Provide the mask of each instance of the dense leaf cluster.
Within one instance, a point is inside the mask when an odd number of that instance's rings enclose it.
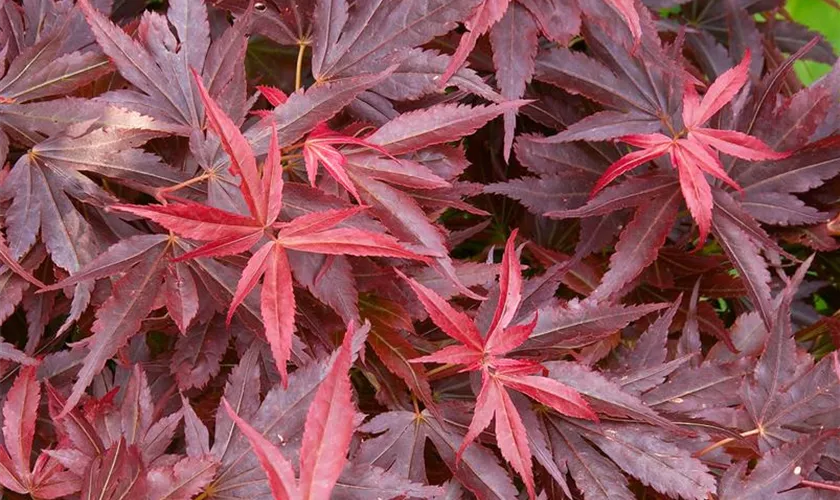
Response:
[[[788,17],[782,0],[187,0],[160,2],[93,0],[0,0],[0,352],[2,423],[0,485],[11,498],[285,499],[526,498],[829,499],[840,495],[840,334],[831,292],[833,235],[840,234],[840,68],[830,45]],[[804,87],[791,70],[798,59],[834,65],[824,77]]]

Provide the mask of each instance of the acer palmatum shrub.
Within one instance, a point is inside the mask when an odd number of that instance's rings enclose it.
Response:
[[[583,498],[814,499],[840,498],[840,330],[835,233],[840,233],[840,68],[830,45],[789,18],[782,0],[224,0],[218,1],[4,0],[0,9],[0,156],[0,284],[2,431],[0,482],[8,498],[201,499]],[[799,59],[834,65],[824,77],[805,87],[791,70]]]

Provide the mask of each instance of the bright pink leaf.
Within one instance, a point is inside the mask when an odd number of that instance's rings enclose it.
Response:
[[[269,255],[261,295],[261,315],[264,323],[266,335],[277,367],[285,384],[287,371],[286,364],[290,357],[291,347],[295,321],[294,316],[296,310],[291,271],[285,250],[277,243],[265,245],[273,248]]]
[[[280,105],[285,103],[288,99],[288,95],[284,92],[276,87],[259,85],[255,87],[268,101],[272,106],[276,107]]]
[[[598,421],[598,417],[579,393],[575,390],[561,383],[547,377],[530,375],[515,375],[499,374],[499,379],[504,385],[516,390],[552,408],[562,414],[577,418]]]
[[[269,243],[264,245],[251,256],[243,270],[236,289],[230,304],[226,319],[226,322],[229,326],[234,313],[239,305],[244,301],[247,295],[254,289],[265,272],[274,251],[275,245]]]
[[[699,247],[704,243],[711,227],[712,211],[712,196],[710,187],[701,170],[697,168],[695,158],[691,156],[685,148],[677,147],[672,151],[672,159],[679,173],[680,186],[687,206],[698,226],[699,232]]]
[[[261,185],[261,189],[266,199],[266,223],[269,224],[275,222],[279,215],[282,207],[284,182],[283,179],[283,168],[281,155],[281,151],[279,146],[276,128],[272,127],[271,135],[268,152],[265,160]]]
[[[592,197],[617,178],[625,173],[666,154],[670,148],[670,144],[662,143],[648,149],[643,149],[629,153],[618,160],[608,167],[603,176],[599,178],[595,186],[590,193],[590,197]]]
[[[335,228],[304,235],[286,236],[279,236],[279,243],[287,248],[301,251],[325,254],[390,257],[426,261],[427,258],[405,249],[396,239],[388,235],[374,233],[352,228]]]
[[[452,338],[477,351],[481,351],[483,347],[483,340],[478,330],[471,319],[465,314],[456,310],[437,294],[423,285],[396,270],[397,274],[406,280],[430,316],[433,322]]]
[[[726,154],[751,161],[781,159],[788,157],[791,153],[783,152],[777,152],[762,141],[756,138],[737,131],[700,128],[690,131],[689,138],[693,138]]]
[[[501,403],[495,410],[495,427],[496,441],[503,456],[519,474],[525,484],[527,492],[532,499],[536,497],[529,442],[526,430],[521,418],[508,393],[502,385],[498,384],[498,393]]]
[[[184,237],[204,241],[208,241],[235,236],[242,236],[253,233],[262,227],[258,222],[251,218],[228,212],[202,204],[190,202],[165,205],[112,205],[110,209],[130,213],[147,218]]]
[[[352,401],[352,389],[348,372],[352,364],[352,347],[355,330],[351,322],[348,327],[342,344],[327,376],[321,384],[308,411],[301,449],[300,472],[300,488],[303,498],[328,498],[340,475],[345,464],[355,426],[355,407]]]
[[[748,80],[751,57],[749,50],[747,50],[740,64],[728,70],[722,74],[710,85],[702,99],[695,107],[693,98],[689,99],[690,106],[684,106],[683,115],[684,124],[689,129],[701,126],[728,103],[729,103]]]
[[[522,293],[522,285],[521,266],[516,252],[515,240],[519,230],[515,229],[508,238],[503,256],[499,281],[499,300],[491,322],[486,340],[486,348],[491,351],[497,342],[496,338],[501,330],[507,327],[518,310]]]
[[[497,408],[500,407],[502,398],[500,392],[505,390],[493,378],[486,374],[482,375],[482,386],[476,400],[473,417],[469,426],[466,434],[456,454],[456,460],[459,461],[465,450],[489,425]]]
[[[219,138],[224,149],[230,158],[230,169],[232,174],[240,176],[242,180],[240,187],[246,202],[254,218],[262,223],[266,223],[266,201],[261,186],[260,177],[253,152],[250,145],[238,128],[210,96],[205,87],[199,74],[193,70],[193,74],[203,102],[204,103],[208,126],[214,131]]]

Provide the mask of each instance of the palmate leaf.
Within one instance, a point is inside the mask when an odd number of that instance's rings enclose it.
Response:
[[[79,101],[70,101],[67,108],[47,114],[44,118],[69,122],[80,118],[84,123],[75,123],[62,130],[55,123],[44,131],[54,132],[53,136],[32,146],[29,152],[18,160],[0,194],[3,199],[13,199],[6,218],[12,254],[20,257],[31,248],[39,234],[54,264],[72,274],[81,270],[100,251],[101,239],[76,202],[83,206],[100,207],[113,201],[113,197],[81,172],[108,176],[116,182],[142,190],[152,190],[156,187],[184,180],[185,176],[160,163],[159,158],[135,148],[151,138],[165,134],[166,127],[145,116],[109,106],[93,105],[84,110]],[[73,294],[73,304],[61,330],[66,331],[88,306],[92,283],[78,283]],[[108,128],[90,128],[103,125]]]
[[[572,476],[583,490],[585,498],[634,498],[624,481],[615,476],[618,467],[662,493],[674,497],[703,499],[715,488],[715,482],[705,465],[685,450],[654,433],[645,432],[642,425],[603,422],[597,427],[582,423],[574,423],[552,415],[544,415],[544,425],[555,448],[555,459],[560,463],[569,454],[568,465]]]
[[[80,498],[90,500],[101,497],[115,498],[132,495],[141,495],[146,494],[145,471],[136,446],[128,446],[122,438],[102,455],[95,458],[86,472]]]
[[[240,131],[212,99],[195,72],[197,86],[206,111],[209,125],[220,138],[221,145],[231,160],[230,171],[241,178],[240,189],[251,216],[244,216],[196,203],[154,206],[121,205],[114,207],[122,211],[146,217],[183,236],[207,242],[201,247],[182,256],[178,259],[231,255],[246,252],[259,242],[275,224],[281,212],[283,184],[277,132],[272,128],[269,150],[262,172],[258,171],[253,150]],[[287,250],[335,255],[379,256],[425,260],[425,258],[405,249],[393,237],[352,228],[334,227],[357,213],[357,209],[306,214],[282,225],[270,242],[264,244],[252,254],[240,277],[227,314],[228,325],[237,309],[262,278],[263,284],[260,295],[260,312],[265,328],[265,335],[271,347],[281,377],[287,377],[286,364],[291,355],[294,326],[295,301]]]
[[[236,413],[227,401],[223,400],[225,409],[249,442],[267,476],[273,497],[283,499],[297,499],[320,498],[329,496],[336,483],[343,468],[355,426],[354,419],[346,417],[354,412],[351,396],[351,387],[347,372],[351,366],[352,346],[355,331],[351,324],[345,334],[345,338],[327,374],[314,395],[307,414],[300,456],[300,479],[296,482],[291,464],[274,445]],[[325,437],[329,428],[330,438]]]
[[[417,482],[426,480],[426,471],[423,456],[427,440],[431,442],[443,460],[458,480],[469,490],[483,498],[501,499],[516,496],[516,489],[507,475],[499,474],[501,468],[495,456],[486,448],[476,443],[467,448],[461,456],[460,461],[456,463],[456,452],[464,436],[457,431],[456,422],[449,420],[440,421],[427,411],[420,414],[404,411],[393,411],[379,415],[361,427],[360,431],[378,435],[365,441],[354,460],[358,463],[369,463],[383,468],[404,478]],[[461,408],[443,407],[444,414],[450,415]]]
[[[534,375],[546,369],[535,361],[514,359],[506,356],[525,342],[536,326],[536,317],[528,324],[511,326],[522,299],[523,282],[515,246],[517,230],[514,230],[506,243],[499,280],[498,302],[487,332],[483,339],[476,324],[462,313],[457,311],[442,298],[424,286],[402,275],[417,296],[433,322],[449,336],[462,343],[445,347],[429,355],[413,359],[414,363],[429,362],[465,365],[465,371],[480,371],[482,383],[468,430],[456,454],[456,461],[494,419],[496,440],[503,456],[522,477],[530,498],[536,498],[530,451],[526,429],[508,391],[512,389],[528,396],[562,414],[577,418],[598,421],[598,417],[579,393],[567,385],[550,378]]]
[[[784,497],[782,492],[796,487],[809,473],[814,467],[826,442],[836,435],[830,432],[822,432],[782,446],[768,453],[744,479],[746,464],[742,463],[730,468],[721,480],[718,492],[720,499],[740,498],[749,499]],[[804,492],[804,490],[794,490],[790,493]]]
[[[792,335],[792,328],[788,318],[794,290],[802,280],[811,262],[809,258],[799,269],[788,287],[783,291],[771,331],[753,374],[743,386],[742,396],[745,407],[759,432],[759,445],[765,450],[796,438],[798,433],[785,428],[792,422],[806,421],[813,416],[822,414],[835,405],[840,397],[840,381],[834,375],[831,360],[827,357],[815,366],[807,366],[807,371],[802,374],[802,367],[797,361],[796,345]]]
[[[721,109],[744,84],[750,57],[745,57],[740,65],[725,72],[712,84],[702,101],[690,86],[686,87],[682,119],[689,131],[687,138],[674,141],[661,133],[624,135],[623,140],[642,148],[625,156],[611,165],[595,185],[593,198],[581,207],[576,207],[574,185],[566,183],[566,188],[572,186],[573,195],[540,203],[540,197],[529,196],[544,191],[553,170],[539,171],[543,182],[528,179],[492,188],[492,192],[508,193],[528,203],[549,208],[548,215],[559,218],[604,215],[632,206],[641,207],[654,195],[675,201],[673,185],[666,177],[630,178],[624,186],[613,188],[601,194],[600,190],[622,173],[637,167],[669,152],[678,173],[683,198],[698,224],[702,240],[711,229],[740,273],[752,301],[769,327],[771,320],[769,273],[759,250],[779,252],[779,248],[740,205],[718,188],[709,187],[704,171],[738,189],[710,148],[715,146],[725,153],[751,159],[762,157],[778,160],[787,155],[773,152],[766,144],[740,133],[705,128],[704,122]],[[631,251],[626,253],[634,265],[624,265],[626,260],[621,251],[611,257],[611,267],[595,297],[602,299],[618,291],[635,278],[642,269],[655,259],[655,254]],[[670,226],[665,219],[658,219],[662,224],[650,224],[638,217],[635,222],[643,224],[646,230],[659,230],[658,238],[636,240],[655,253],[663,245],[657,241],[668,233]],[[522,156],[527,165],[551,168],[551,164],[532,156],[545,148],[539,148],[530,141],[523,143]],[[630,241],[623,238],[639,234],[639,230],[622,232],[618,248]],[[630,103],[634,93],[647,87],[638,86],[632,93],[629,86],[621,97]],[[607,96],[601,96],[586,84],[581,85],[593,97],[607,103]],[[645,97],[635,107],[642,109],[642,101],[654,102]],[[674,218],[674,209],[661,213]],[[615,56],[602,56],[615,64]],[[597,31],[593,30],[593,39],[604,40],[597,36]],[[791,209],[796,210],[803,205],[794,204]],[[633,67],[623,63],[623,70]],[[615,286],[608,284],[617,279]],[[581,56],[569,53],[572,58]]]
[[[38,458],[34,466],[30,466],[36,427],[37,416],[41,394],[40,384],[36,379],[36,369],[33,365],[22,369],[8,393],[3,408],[3,428],[4,446],[0,448],[0,483],[3,487],[18,493],[36,495],[45,499],[61,498],[79,491],[80,484],[74,475],[49,456],[43,455]]]
[[[245,51],[244,22],[238,22],[215,40],[211,42],[206,6],[198,0],[182,0],[172,3],[166,17],[156,14],[144,16],[138,29],[139,40],[134,40],[120,28],[114,25],[86,1],[79,3],[99,45],[112,61],[123,77],[130,81],[140,91],[128,90],[115,91],[103,97],[109,101],[135,110],[159,120],[183,126],[183,134],[188,135],[191,129],[200,129],[203,117],[201,102],[190,74],[190,68],[199,71],[205,84],[215,98],[223,100],[227,109],[235,108],[236,95],[231,94],[237,87],[230,84],[235,79]],[[167,22],[175,28],[176,39]]]
[[[118,272],[124,273],[114,285],[116,292],[96,311],[96,320],[92,328],[93,335],[76,348],[87,352],[85,362],[63,411],[62,416],[78,403],[87,387],[106,362],[140,330],[142,322],[155,307],[157,290],[163,285],[167,269],[173,265],[169,261],[173,256],[174,245],[171,239],[164,235],[143,235],[127,239],[114,245],[90,262],[87,266],[65,280],[50,286],[47,290],[75,286],[77,294],[80,286],[90,286],[96,280],[111,276]],[[173,301],[168,305],[183,311],[183,302]]]
[[[15,258],[22,256],[34,245],[39,232],[52,261],[59,267],[72,273],[77,272],[92,259],[98,250],[98,242],[90,225],[73,205],[70,197],[100,204],[110,197],[86,177],[76,172],[67,173],[61,170],[53,172],[50,166],[28,156],[24,156],[17,162],[10,175],[9,181],[4,184],[4,199],[12,196],[7,186],[15,185],[14,199],[6,217],[11,254]],[[76,320],[88,304],[91,288],[81,284],[74,292],[74,305],[65,326]]]
[[[469,0],[456,2],[411,0],[407,1],[385,0],[375,0],[359,3],[350,9],[347,0],[319,0],[316,4],[314,15],[317,20],[313,35],[312,71],[317,81],[322,82],[344,77],[357,75],[361,67],[381,70],[388,65],[402,62],[409,54],[410,49],[419,47],[452,29],[469,14],[471,9],[477,4],[477,0]]]
[[[491,29],[491,38],[503,36],[500,32],[508,28],[504,25],[505,15],[516,7],[516,2],[509,0],[483,0],[475,8],[464,22],[468,30],[462,37],[451,62],[441,80],[441,85],[445,84],[454,73],[466,60],[475,47],[480,36]],[[522,1],[527,10],[522,9],[518,15],[533,16],[547,37],[554,40],[566,42],[577,33],[581,8],[588,13],[594,9],[592,5],[584,1],[571,3],[554,0],[542,1]],[[639,15],[632,1],[624,0],[606,0],[630,29],[634,43],[638,43],[641,36]],[[518,52],[531,55],[536,48],[536,36],[524,36],[524,43]],[[567,19],[561,22],[561,27],[552,26],[551,19],[561,9],[566,11]],[[523,82],[530,79],[531,72],[521,72],[517,79]],[[497,70],[504,71],[504,67],[496,64]],[[506,21],[515,22],[512,18],[515,14]],[[503,92],[506,84],[502,82]],[[527,58],[533,60],[533,55]]]
[[[67,94],[102,75],[107,69],[107,62],[101,53],[88,46],[90,32],[84,25],[83,21],[75,7],[63,5],[51,5],[48,12],[43,11],[39,13],[43,18],[31,17],[31,10],[26,17],[15,11],[14,16],[22,16],[14,21],[25,24],[25,46],[18,46],[0,82],[0,93],[5,103],[21,103],[58,95]],[[43,28],[38,22],[44,23],[51,16],[55,16],[47,30],[40,32],[38,37],[30,36]]]
[[[585,16],[583,35],[592,49],[593,58],[567,49],[555,48],[537,55],[534,78],[560,87],[569,92],[582,95],[606,106],[608,110],[590,115],[549,140],[556,142],[572,140],[604,140],[624,135],[659,132],[661,125],[659,117],[671,115],[679,106],[674,98],[679,96],[681,68],[664,50],[657,39],[652,37],[648,27],[642,30],[638,49],[630,51],[598,21],[600,13],[588,20]]]
[[[158,464],[173,440],[182,418],[182,411],[157,415],[151,389],[146,373],[139,364],[122,373],[122,385],[100,399],[88,401],[83,412],[78,406],[61,415],[61,411],[67,404],[65,398],[51,387],[49,392],[50,414],[57,424],[57,429],[62,438],[61,446],[49,454],[69,469],[78,480],[86,481],[85,472],[98,467],[97,463],[111,450],[116,455],[109,457],[119,462],[123,453],[128,449],[130,463],[138,462],[133,466],[142,467]],[[101,471],[104,477],[108,471]]]
[[[490,498],[829,498],[837,487],[838,356],[830,350],[840,337],[833,310],[831,254],[819,254],[811,271],[787,272],[786,261],[805,260],[800,244],[834,249],[840,69],[826,45],[783,16],[780,0],[316,0],[175,0],[148,10],[137,2],[43,0],[0,1],[0,371],[4,372],[0,479],[9,496],[104,498]],[[790,70],[802,58],[836,65],[822,78],[803,88]],[[369,321],[372,332],[340,337],[346,326]],[[38,415],[44,390],[50,415]]]
[[[490,30],[490,39],[493,50],[493,60],[497,73],[497,82],[504,97],[508,99],[521,98],[535,71],[535,60],[539,46],[538,35],[542,32],[548,38],[565,44],[580,31],[580,10],[588,11],[590,6],[585,2],[562,0],[522,0],[510,2],[484,1],[484,12],[476,11],[470,20],[475,24],[463,38],[452,63],[455,67],[464,62],[463,50],[470,51],[475,44],[474,36],[487,29],[483,23],[495,23]],[[633,38],[638,42],[641,32],[638,14],[632,1],[622,0],[607,0],[626,21],[631,29]],[[516,111],[509,111],[504,114],[505,138],[503,149],[505,160],[509,160],[514,137]],[[508,7],[500,18],[496,19],[498,9],[503,9],[506,3]],[[589,124],[591,138],[593,126]],[[559,16],[560,11],[565,15]]]
[[[254,347],[248,350],[232,373],[225,388],[224,397],[236,414],[246,421],[275,446],[281,446],[284,454],[292,459],[297,454],[309,407],[314,399],[318,386],[327,374],[325,363],[315,362],[291,374],[288,389],[278,385],[271,388],[261,403],[259,399],[260,378],[259,359],[259,350]],[[225,409],[221,407],[216,414],[216,425],[211,453],[220,464],[217,475],[204,490],[209,499],[227,495],[268,495],[270,491],[257,459],[251,451],[248,440],[238,429]],[[201,449],[202,445],[196,442],[196,447]],[[204,433],[200,427],[197,435]]]
[[[746,83],[751,56],[748,50],[740,64],[721,74],[709,88],[701,100],[691,83],[684,88],[682,117],[685,130],[673,138],[660,133],[624,135],[620,140],[643,149],[629,153],[611,165],[594,186],[592,193],[594,195],[621,175],[666,154],[670,155],[673,166],[677,171],[684,200],[699,228],[700,244],[704,243],[711,227],[713,198],[705,173],[740,191],[741,187],[731,179],[717,156],[716,150],[735,157],[750,160],[779,159],[787,157],[789,153],[778,153],[758,139],[736,131],[707,128],[703,125],[725,106]]]

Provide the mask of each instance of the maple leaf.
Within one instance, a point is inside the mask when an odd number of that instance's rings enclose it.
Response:
[[[373,149],[387,155],[384,149],[370,144],[362,139],[337,133],[329,129],[325,124],[321,124],[309,133],[303,145],[303,153],[308,179],[311,185],[315,188],[318,164],[322,164],[332,177],[343,187],[361,204],[361,199],[354,185],[348,176],[345,167],[347,159],[335,146],[340,144],[349,145],[355,145]]]
[[[242,77],[241,66],[246,46],[244,32],[247,21],[238,21],[212,42],[206,5],[199,0],[179,0],[171,4],[165,17],[153,11],[143,17],[137,29],[139,40],[135,41],[120,28],[112,23],[86,1],[78,2],[99,45],[112,61],[122,76],[134,85],[137,90],[117,90],[103,95],[101,99],[130,108],[161,121],[183,126],[181,134],[189,135],[191,129],[200,130],[203,119],[203,112],[195,80],[189,73],[192,68],[202,75],[201,79],[211,95],[223,102],[226,109],[233,111],[234,104],[239,98],[234,80]],[[175,29],[175,35],[169,28],[170,23]]]
[[[797,60],[804,56],[818,39],[814,40],[792,55],[761,81],[748,100],[736,125],[738,130],[758,137],[774,148],[795,151],[789,157],[778,161],[741,164],[734,160],[729,167],[733,178],[745,190],[741,204],[745,211],[760,221],[776,225],[812,224],[825,221],[828,216],[799,199],[796,195],[819,186],[837,174],[837,162],[833,160],[832,151],[836,138],[829,137],[814,142],[818,128],[827,118],[832,106],[832,96],[840,92],[840,67],[836,67],[825,78],[777,103],[767,97],[778,89],[784,79],[788,76]]]
[[[760,446],[764,449],[775,447],[782,443],[794,440],[801,433],[788,428],[793,422],[804,422],[827,411],[836,404],[840,395],[840,382],[834,373],[832,360],[826,357],[814,366],[809,362],[799,363],[789,317],[794,291],[802,281],[813,257],[802,264],[780,298],[776,317],[752,376],[744,383],[741,396],[746,409],[758,432]]]
[[[92,498],[98,495],[110,498],[118,498],[124,496],[144,495],[146,491],[145,472],[136,446],[127,446],[124,439],[120,439],[117,443],[107,449],[104,454],[96,457],[85,472],[81,494],[81,498]]]
[[[40,384],[36,379],[36,366],[28,366],[21,369],[6,397],[3,409],[3,430],[4,444],[0,449],[0,484],[12,491],[48,499],[65,497],[78,491],[81,485],[73,473],[65,469],[62,464],[46,454],[39,455],[34,466],[30,467],[30,459],[32,455],[37,416],[41,394]]]
[[[176,0],[150,11],[139,2],[28,0],[0,2],[0,354],[2,417],[0,484],[11,495],[45,498],[283,498],[588,498],[830,498],[837,489],[838,428],[840,322],[833,313],[832,268],[840,155],[840,66],[828,43],[791,19],[767,15],[781,0],[317,0]],[[805,59],[833,66],[807,85],[793,67]],[[811,269],[800,245],[819,251]],[[512,232],[503,253],[491,243]],[[395,279],[395,266],[412,280]]]
[[[61,447],[50,453],[54,458],[66,466],[76,475],[80,476],[112,448],[130,448],[129,456],[136,452],[140,467],[156,466],[174,439],[176,431],[182,419],[182,413],[178,411],[162,416],[158,414],[146,373],[137,363],[125,375],[124,383],[100,398],[87,400],[84,405],[68,409],[68,400],[53,387],[48,386],[49,405],[51,417],[57,422],[57,428],[62,436]],[[126,450],[114,452],[120,455]]]
[[[362,71],[378,71],[391,64],[400,63],[411,54],[411,49],[421,46],[454,28],[456,23],[468,15],[477,0],[453,2],[442,0],[375,0],[358,4],[351,10],[346,0],[320,0],[315,3],[314,16],[317,20],[313,32],[312,72],[317,81],[321,82],[358,74]]]
[[[328,374],[329,363],[327,359],[312,362],[291,373],[287,388],[277,384],[269,389],[264,399],[260,403],[260,348],[253,346],[246,351],[237,365],[232,371],[225,386],[223,397],[239,417],[248,422],[265,439],[282,448],[290,459],[298,455],[308,411],[322,382]],[[231,494],[270,494],[270,487],[265,482],[266,474],[262,472],[259,460],[250,450],[249,441],[240,431],[225,408],[221,405],[216,412],[216,418],[213,445],[209,444],[209,432],[202,422],[186,411],[185,416],[187,446],[191,456],[198,457],[205,455],[207,450],[218,464],[216,476],[203,492],[209,498]],[[355,349],[363,332],[361,328],[354,344]]]
[[[94,281],[121,274],[120,278],[116,281],[114,294],[99,307],[92,330],[93,335],[76,347],[85,354],[84,364],[66,404],[64,413],[77,404],[87,387],[109,359],[141,329],[141,323],[156,306],[155,296],[160,288],[165,286],[170,292],[164,296],[164,305],[184,332],[197,313],[198,293],[190,270],[182,263],[171,262],[178,255],[174,239],[167,235],[155,234],[144,234],[127,238],[113,245],[71,276],[43,289],[44,292],[75,286],[77,294],[80,287],[91,287]]]
[[[7,25],[12,24],[21,31],[14,34],[4,30],[4,41],[10,45],[4,56],[11,63],[4,68],[4,74],[0,82],[3,103],[21,103],[68,93],[101,76],[107,69],[107,64],[101,53],[89,47],[90,35],[74,5],[51,3],[38,12],[31,8],[21,9],[6,9]]]
[[[422,163],[406,159],[374,158],[370,152],[348,155],[348,172],[354,181],[363,201],[370,204],[372,209],[391,233],[407,241],[421,245],[436,257],[433,265],[438,272],[453,281],[461,293],[472,298],[482,298],[460,282],[448,253],[448,246],[440,229],[434,224],[408,193],[391,185],[404,186],[425,191],[447,187],[451,183]],[[459,139],[473,132],[504,112],[522,105],[525,101],[511,101],[504,103],[485,106],[439,105],[420,111],[403,114],[390,121],[365,138],[366,143],[371,144],[395,156],[426,152],[431,147]],[[439,149],[445,162],[460,163],[460,152]],[[450,176],[458,176],[460,170]]]
[[[268,478],[272,493],[275,498],[291,500],[328,497],[335,486],[344,465],[355,426],[352,418],[348,418],[354,411],[351,395],[351,386],[348,373],[352,363],[352,343],[356,334],[352,323],[346,331],[344,340],[325,379],[321,383],[308,410],[300,457],[300,479],[296,481],[292,465],[273,444],[237,414],[227,400],[223,400],[224,407],[237,426],[249,440],[251,446]]]
[[[627,172],[666,154],[670,155],[674,168],[678,171],[682,193],[688,207],[698,225],[701,247],[711,228],[713,203],[711,189],[703,174],[708,174],[725,182],[737,190],[742,189],[726,172],[714,150],[751,161],[786,158],[789,153],[777,153],[760,140],[736,131],[706,128],[702,126],[732,99],[747,81],[750,55],[747,51],[740,64],[721,75],[709,88],[701,101],[692,84],[685,85],[682,116],[684,129],[672,138],[660,133],[623,136],[619,140],[641,148],[623,157],[611,165],[592,189],[592,197],[618,177]]]
[[[269,241],[254,252],[243,271],[227,314],[228,324],[239,305],[256,286],[260,279],[265,276],[261,292],[261,314],[278,369],[285,379],[293,335],[295,302],[292,286],[292,277],[286,250],[342,255],[370,255],[425,260],[425,258],[405,249],[389,236],[355,229],[334,226],[358,213],[359,209],[315,213],[276,225],[282,206],[283,178],[277,134],[272,132],[272,140],[262,173],[258,171],[253,152],[245,138],[233,123],[212,100],[196,72],[195,79],[206,110],[209,125],[219,137],[224,148],[231,160],[231,173],[240,177],[240,188],[251,216],[239,215],[192,202],[161,206],[113,205],[114,209],[146,217],[184,237],[210,242],[181,256],[179,260],[201,257],[230,255],[245,252],[262,240],[275,226],[280,228]]]
[[[463,451],[459,459],[457,453],[464,436],[459,430],[462,422],[455,416],[464,414],[463,405],[443,404],[441,409],[442,417],[434,416],[428,409],[418,413],[407,411],[392,411],[378,415],[360,427],[360,431],[377,435],[362,442],[354,461],[358,463],[368,463],[382,468],[413,481],[426,481],[427,472],[423,458],[427,441],[431,442],[455,477],[470,491],[484,498],[510,498],[518,493],[508,475],[499,473],[502,469],[493,453],[478,443],[474,443]]]
[[[539,177],[527,177],[486,186],[485,191],[506,195],[523,203],[530,211],[555,218],[584,217],[601,231],[583,231],[575,253],[580,259],[589,254],[602,238],[611,239],[621,223],[621,217],[611,213],[630,207],[637,207],[632,220],[621,230],[615,254],[611,257],[611,267],[589,299],[603,302],[607,299],[614,298],[649,265],[654,262],[676,220],[680,201],[675,178],[665,175],[644,175],[603,191],[586,203],[586,191],[607,169],[609,160],[617,157],[612,147],[598,147],[576,143],[548,143],[538,136],[520,136],[516,143],[517,158]]]
[[[91,122],[81,123],[38,143],[17,161],[0,191],[0,199],[12,199],[6,219],[12,257],[20,258],[34,245],[39,234],[54,264],[71,273],[77,273],[90,262],[99,251],[102,238],[73,202],[78,201],[87,206],[100,208],[114,201],[114,197],[81,172],[88,172],[109,175],[116,180],[136,186],[145,184],[154,178],[177,179],[181,177],[160,163],[156,157],[139,151],[136,147],[152,137],[161,135],[161,131],[152,131],[154,122],[135,113],[113,110],[113,119],[122,121],[122,126],[108,130],[97,128],[90,130]],[[74,291],[71,311],[60,331],[66,331],[88,306],[92,289],[89,283],[80,283]],[[135,168],[124,166],[128,163],[135,163]]]
[[[598,418],[583,398],[568,386],[537,374],[545,369],[537,362],[508,358],[504,356],[526,341],[537,322],[509,327],[521,300],[522,276],[514,245],[517,231],[513,231],[506,244],[499,284],[499,299],[486,337],[482,338],[475,324],[465,315],[455,310],[438,295],[417,282],[404,276],[435,323],[448,335],[462,344],[445,347],[433,354],[410,360],[415,363],[427,362],[460,364],[470,371],[481,371],[482,386],[478,396],[472,422],[457,453],[458,457],[490,423],[495,415],[497,442],[505,458],[523,478],[530,496],[535,497],[530,451],[527,444],[527,433],[508,393],[508,387],[527,395],[563,414],[593,420]]]
[[[746,463],[742,462],[728,469],[726,473],[721,479],[718,492],[721,499],[740,498],[738,499],[781,498],[785,492],[797,486],[809,473],[814,467],[827,441],[837,436],[832,432],[820,432],[775,449],[763,457],[752,471],[744,479],[743,475],[746,471]],[[790,492],[794,494],[805,492],[804,489],[796,489]]]
[[[497,24],[511,7],[513,0],[482,0],[481,2],[464,22],[468,32],[463,35],[449,66],[441,79],[440,85],[444,85],[456,70],[466,61],[469,54],[475,46],[479,37]],[[641,35],[641,30],[638,13],[632,0],[604,0],[619,12],[631,31],[634,39],[638,40]],[[554,10],[561,6],[550,2],[541,2],[531,1],[525,3],[538,19],[544,16],[550,16]],[[548,28],[545,33],[550,39],[553,30]],[[525,37],[526,43],[530,44],[530,37]]]

